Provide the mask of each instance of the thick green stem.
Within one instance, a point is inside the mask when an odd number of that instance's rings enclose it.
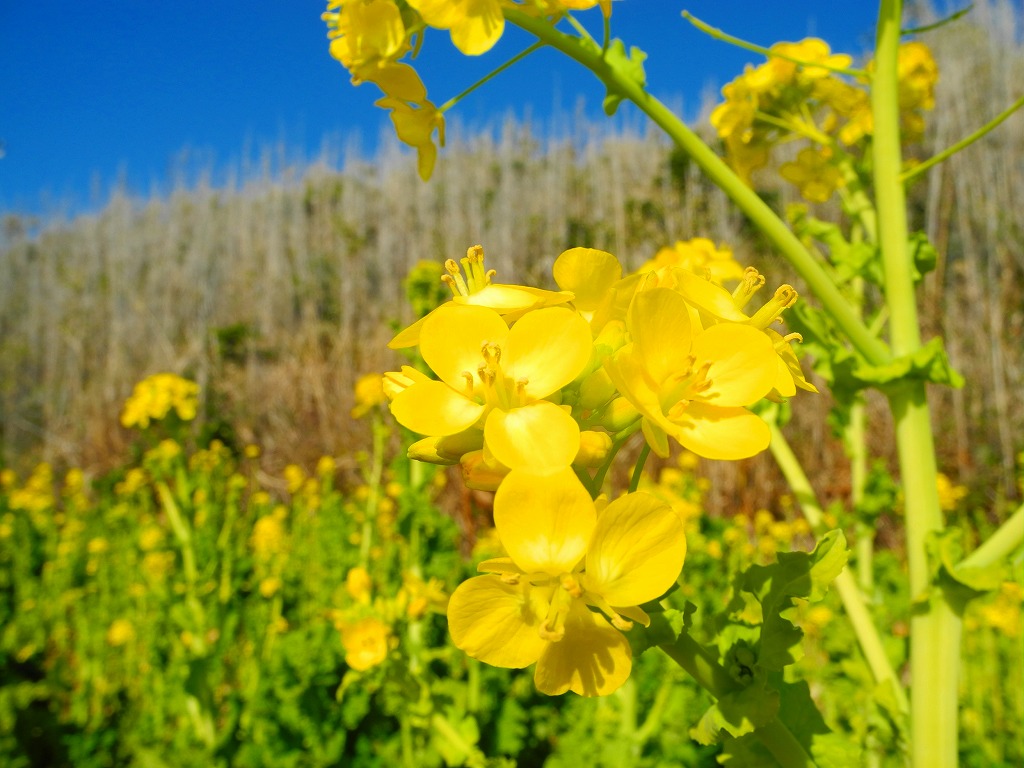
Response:
[[[887,309],[890,316],[890,343],[895,356],[910,355],[921,347],[912,262],[908,247],[906,204],[900,172],[902,167],[899,125],[898,51],[900,43],[901,0],[881,0],[876,43],[876,69],[871,96],[874,121],[873,170]],[[914,768],[951,768],[957,764],[956,731],[960,634],[962,624],[941,593],[911,617],[910,658],[911,678],[911,763]],[[918,599],[929,589],[931,577],[925,540],[943,527],[936,481],[935,448],[924,381],[910,381],[890,392],[905,503],[906,540],[911,598]]]
[[[522,28],[591,70],[612,92],[630,100],[670,137],[739,208],[794,267],[834,321],[867,360],[880,365],[890,359],[886,346],[868,330],[821,266],[785,223],[712,149],[669,109],[645,90],[643,84],[613,65],[598,47],[561,32],[542,19],[532,17],[514,9],[506,8],[502,10],[508,21]]]
[[[662,650],[685,670],[703,687],[717,699],[742,688],[717,661],[711,654],[685,632],[681,632],[674,643],[661,644]],[[771,753],[782,768],[814,768],[815,763],[785,724],[776,718],[752,732]]]
[[[853,628],[862,652],[875,680],[880,685],[889,683],[902,711],[907,712],[909,708],[905,693],[887,656],[879,633],[859,588],[850,572],[844,569],[833,583]],[[824,512],[810,483],[799,462],[778,426],[774,423],[769,423],[772,433],[770,449],[800,505],[804,516],[816,533],[824,533]]]

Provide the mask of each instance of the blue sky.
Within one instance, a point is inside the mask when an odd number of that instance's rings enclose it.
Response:
[[[277,0],[244,3],[233,0],[179,0],[160,4],[131,0],[62,4],[0,0],[0,133],[4,154],[0,162],[0,212],[67,213],[96,207],[120,179],[136,195],[168,189],[175,169],[191,164],[217,170],[257,156],[261,147],[283,144],[297,157],[315,157],[327,135],[341,142],[358,133],[364,152],[371,153],[388,117],[372,105],[378,94],[373,86],[351,87],[346,71],[328,56],[321,2]],[[708,38],[680,17],[683,9],[733,34],[762,44],[814,35],[827,39],[834,48],[858,54],[870,48],[877,4],[860,0],[841,4],[815,0],[623,0],[614,4],[613,34],[646,50],[649,88],[662,99],[695,111],[708,87],[720,87],[757,56]],[[596,117],[603,92],[595,79],[555,53],[542,50],[461,102],[452,115],[468,126],[491,125],[510,113],[542,121],[555,110],[571,111],[582,97]],[[432,99],[440,104],[530,43],[525,36],[510,31],[489,55],[473,60],[457,55],[444,32],[429,33],[418,65]],[[596,10],[580,17],[598,19]]]

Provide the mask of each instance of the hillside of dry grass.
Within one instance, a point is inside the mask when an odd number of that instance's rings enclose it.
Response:
[[[361,373],[391,369],[401,360],[385,348],[392,322],[408,322],[401,280],[417,261],[459,257],[470,244],[482,243],[500,279],[549,285],[551,263],[563,249],[580,244],[612,251],[629,267],[636,267],[663,244],[702,235],[732,245],[740,262],[759,266],[774,285],[794,278],[766,251],[728,202],[658,136],[573,120],[571,136],[542,137],[534,126],[513,123],[449,145],[431,183],[418,181],[414,162],[391,143],[373,161],[325,162],[249,177],[220,188],[199,184],[156,200],[117,195],[97,214],[35,227],[13,215],[4,219],[0,242],[0,464],[15,466],[37,458],[99,470],[119,461],[130,436],[117,425],[118,410],[138,378],[165,369],[195,378],[204,389],[204,418],[238,443],[260,442],[268,470],[330,454],[348,460],[366,441],[365,426],[349,418],[352,384]],[[933,404],[945,471],[994,496],[1015,496],[1015,460],[1024,444],[1024,118],[1017,114],[989,136],[933,170],[911,189],[912,215],[938,247],[941,261],[922,286],[924,336],[944,335],[953,362],[969,382],[961,391],[936,391]],[[974,130],[1020,96],[1024,57],[1024,13],[1011,2],[978,2],[969,19],[928,35],[942,71],[925,145],[914,150],[924,158]],[[792,439],[827,498],[843,492],[846,471],[841,449],[820,450],[830,440],[826,420],[828,397],[800,397]],[[768,459],[707,468],[715,480],[716,506],[753,504],[761,494],[782,492]],[[759,182],[779,210],[797,198],[765,174]],[[880,408],[871,424],[878,453],[884,456],[891,442]]]

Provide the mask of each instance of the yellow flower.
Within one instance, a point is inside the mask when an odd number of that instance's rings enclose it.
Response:
[[[259,585],[259,592],[262,597],[269,599],[273,597],[280,589],[282,585],[281,579],[277,577],[269,577],[262,579]]]
[[[649,620],[638,604],[660,597],[676,581],[685,557],[685,538],[679,517],[667,506],[645,493],[630,493],[612,502],[599,512],[571,469],[548,475],[513,470],[498,489],[494,505],[495,524],[509,557],[485,561],[478,567],[487,574],[463,582],[451,596],[448,612],[449,627],[455,645],[471,656],[496,667],[522,668],[537,662],[534,678],[537,690],[553,696],[571,690],[583,696],[609,695],[623,684],[631,672],[631,648],[623,633],[637,620],[646,626]]]
[[[284,478],[286,481],[289,494],[296,494],[302,489],[307,479],[306,474],[302,467],[294,464],[289,464],[284,468],[283,473]]]
[[[333,0],[322,17],[329,27],[330,53],[356,76],[370,68],[400,58],[408,49],[407,35],[398,5],[392,0]],[[335,13],[330,11],[334,8],[339,8]]]
[[[661,457],[669,456],[668,435],[699,456],[715,459],[738,459],[752,456],[766,448],[771,435],[766,424],[744,407],[760,400],[771,390],[777,373],[776,354],[765,333],[740,323],[720,323],[701,332],[691,319],[689,306],[680,294],[667,288],[657,287],[637,293],[630,311],[630,331],[634,340],[604,363],[609,375],[621,393],[643,414],[642,429],[649,445]]]
[[[259,559],[268,559],[283,551],[286,545],[284,528],[281,523],[276,517],[271,515],[262,517],[254,524],[249,544]]]
[[[390,627],[375,617],[368,617],[352,623],[343,624],[340,628],[343,646],[345,650],[345,663],[354,670],[364,671],[382,663],[387,656],[390,633]]]
[[[448,259],[444,266],[446,273],[441,278],[453,293],[453,300],[441,305],[438,309],[453,304],[485,307],[496,311],[510,324],[530,310],[567,303],[573,299],[573,294],[565,291],[556,292],[519,285],[492,283],[495,270],[487,270],[484,265],[485,255],[482,246],[476,245],[467,249],[467,255],[461,260],[462,270],[454,259]],[[418,345],[423,324],[433,311],[395,336],[388,345],[392,350]]]
[[[711,282],[720,285],[726,281],[743,279],[744,270],[735,260],[731,249],[726,246],[716,247],[712,240],[697,237],[687,241],[678,241],[671,247],[667,246],[660,249],[653,258],[641,266],[636,272],[643,273],[653,271],[663,267],[678,267],[697,274],[705,274]]]
[[[591,336],[585,319],[563,307],[544,308],[527,313],[510,329],[495,310],[472,306],[445,306],[432,313],[424,322],[420,344],[421,356],[441,380],[417,381],[396,395],[390,407],[398,422],[414,431],[434,437],[454,435],[470,428],[483,428],[484,443],[498,462],[510,468],[529,466],[548,467],[569,466],[579,449],[579,427],[567,412],[546,399],[574,380],[591,358]]]
[[[503,33],[504,21],[499,0],[408,0],[409,5],[419,12],[425,23],[434,28],[449,30],[452,42],[464,55],[473,56],[485,53],[496,43]]]
[[[347,574],[345,588],[350,597],[357,602],[364,604],[369,604],[372,581],[370,576],[367,570],[359,565],[350,569]]]
[[[125,619],[117,619],[109,626],[106,638],[107,643],[114,647],[119,647],[124,645],[133,640],[135,636],[135,632],[133,624],[129,621]]]
[[[151,421],[158,421],[164,419],[173,410],[182,421],[188,421],[195,418],[197,412],[198,384],[169,373],[151,375],[135,385],[132,395],[126,400],[121,419],[122,426],[129,427],[147,428]]]
[[[964,485],[955,485],[949,477],[942,473],[938,473],[936,478],[938,490],[940,508],[944,511],[954,511],[962,500],[967,496],[968,490]]]
[[[362,375],[356,382],[354,388],[354,396],[355,404],[350,413],[352,418],[361,418],[373,410],[376,406],[386,402],[386,398],[381,375],[376,373]]]
[[[807,147],[799,151],[796,162],[784,163],[779,170],[781,176],[798,187],[802,196],[811,202],[826,202],[843,183],[840,168],[831,162],[830,150]]]

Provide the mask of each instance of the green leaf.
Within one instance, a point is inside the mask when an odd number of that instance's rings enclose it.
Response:
[[[643,65],[647,55],[644,51],[632,45],[627,55],[624,43],[619,39],[613,39],[604,53],[604,59],[607,65],[621,76],[634,81],[642,89],[646,87],[646,76]],[[625,96],[609,87],[603,102],[604,112],[609,116],[614,115]]]
[[[717,743],[727,736],[739,737],[749,733],[771,721],[779,713],[780,697],[777,691],[767,686],[765,675],[761,672],[752,684],[745,688],[726,694],[710,707],[695,727],[691,729],[690,734],[699,744],[706,745]]]
[[[964,557],[962,539],[963,531],[959,529],[947,529],[940,532],[935,532],[930,535],[926,542],[933,579],[932,583],[940,588],[945,596],[957,610],[962,610],[969,601],[1000,588],[1001,584],[1010,577],[1008,566],[1005,562],[998,562],[988,566],[979,568],[964,568],[960,564]],[[919,596],[919,600],[933,597],[934,593],[930,591],[925,595]]]
[[[747,589],[760,598],[764,619],[762,626],[758,663],[768,669],[779,670],[802,657],[800,642],[804,632],[790,620],[788,614],[795,606],[794,600],[799,598],[814,602],[822,600],[831,583],[845,567],[849,555],[842,531],[834,530],[823,536],[812,553],[796,552],[780,553],[775,564],[768,566],[755,566],[747,570]]]

